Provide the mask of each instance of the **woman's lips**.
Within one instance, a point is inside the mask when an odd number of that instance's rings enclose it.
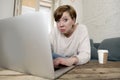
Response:
[[[61,32],[65,32],[65,29],[60,29]]]

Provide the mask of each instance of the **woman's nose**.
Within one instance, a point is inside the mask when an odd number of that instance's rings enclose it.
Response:
[[[63,22],[60,22],[59,25],[61,28],[63,26]]]

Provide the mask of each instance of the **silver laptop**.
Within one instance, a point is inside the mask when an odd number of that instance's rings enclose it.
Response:
[[[37,76],[50,79],[54,79],[57,78],[69,70],[73,68],[74,68],[74,66],[62,68],[58,70],[55,71],[54,69],[52,56],[51,49],[49,41],[48,31],[47,18],[46,19],[43,15],[43,13],[30,13],[32,14],[27,14],[15,17],[0,20],[0,66],[5,68],[21,72],[26,73]]]

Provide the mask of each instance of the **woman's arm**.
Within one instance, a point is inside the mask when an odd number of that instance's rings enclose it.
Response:
[[[81,34],[80,43],[78,49],[78,54],[76,56],[79,60],[77,64],[78,64],[78,65],[87,63],[90,59],[91,55],[90,51],[91,53],[90,42],[90,41],[87,29],[84,25],[82,32],[81,30]]]

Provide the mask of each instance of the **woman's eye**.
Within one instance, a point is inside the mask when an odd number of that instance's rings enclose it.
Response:
[[[65,22],[69,20],[68,19],[64,19]]]

